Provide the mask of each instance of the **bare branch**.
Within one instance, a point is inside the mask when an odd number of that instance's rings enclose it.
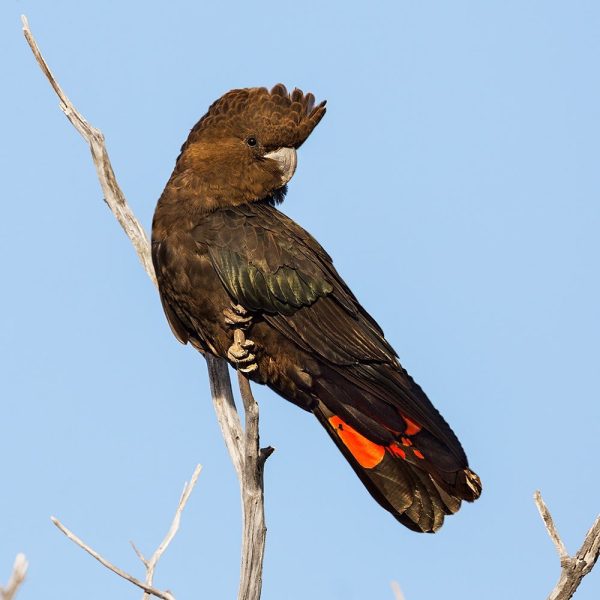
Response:
[[[548,600],[569,600],[574,594],[583,579],[593,568],[597,561],[600,554],[600,515],[596,520],[588,532],[580,549],[574,556],[569,556],[565,546],[561,539],[555,526],[551,515],[539,491],[535,491],[534,500],[546,527],[548,533],[558,551],[561,567],[561,574],[558,582],[548,597]]]
[[[273,448],[259,449],[258,434],[258,406],[253,398],[248,382],[244,379],[246,387],[242,392],[246,409],[250,408],[250,414],[246,413],[246,433],[244,434],[234,400],[226,361],[207,354],[206,358],[209,374],[212,398],[220,427],[229,453],[240,482],[244,515],[241,577],[239,600],[256,600],[260,597],[262,581],[262,563],[266,530],[264,522],[263,473],[265,459],[273,452]],[[145,270],[156,287],[157,283],[151,257],[150,246],[145,231],[130,208],[117,182],[106,148],[103,133],[89,124],[73,105],[60,86],[45,61],[30,30],[27,18],[22,15],[23,33],[39,65],[59,98],[61,108],[69,120],[89,145],[99,181],[107,204],[131,241]],[[148,562],[134,545],[136,552],[144,564]]]
[[[84,542],[75,534],[67,528],[55,517],[51,517],[52,522],[72,541],[88,553],[97,560],[104,566],[126,580],[142,589],[149,594],[164,600],[175,600],[174,596],[170,593],[159,590],[148,585],[115,566],[103,557]]]
[[[0,600],[12,600],[25,579],[28,567],[28,563],[24,554],[20,553],[16,555],[11,575],[7,584],[6,587],[0,587]]]
[[[239,480],[243,478],[243,446],[242,439],[244,435],[234,399],[226,361],[215,357],[207,353],[205,357],[208,369],[212,400],[224,440]]]
[[[547,531],[557,550],[561,562],[566,558],[568,558],[568,553],[564,544],[561,539],[555,526],[551,515],[541,495],[541,491],[536,491],[534,495],[534,499],[537,507],[546,527]]]
[[[391,581],[391,586],[394,596],[395,600],[405,600],[405,598],[400,587],[399,583],[395,581]]]
[[[245,410],[244,463],[244,474],[241,480],[242,498],[242,504],[244,519],[243,528],[241,573],[238,600],[259,600],[262,587],[262,567],[266,537],[266,528],[264,514],[264,464],[269,455],[275,450],[271,447],[261,450],[259,442],[259,408],[252,394],[249,381],[243,373],[238,370],[238,382]]]
[[[147,600],[151,595],[166,600],[175,600],[174,596],[168,591],[162,591],[153,587],[153,579],[156,566],[161,557],[175,536],[179,528],[182,514],[199,477],[202,467],[198,464],[195,469],[189,483],[186,482],[170,527],[167,533],[150,559],[147,561],[135,545],[131,543],[136,553],[146,568],[146,582],[142,582],[111,563],[94,550],[66,527],[55,517],[51,517],[52,522],[71,540],[97,560],[104,566],[121,577],[144,590],[143,598]]]
[[[146,568],[147,573],[146,578],[146,584],[152,587],[155,568],[161,557],[175,536],[179,528],[183,511],[196,484],[202,468],[199,463],[195,469],[189,483],[186,482],[174,517],[170,527],[164,538],[150,559],[146,561],[134,544],[134,549],[142,561]],[[149,594],[147,591],[142,598],[145,600],[149,600]]]
[[[104,137],[101,131],[91,126],[75,108],[56,80],[42,55],[30,30],[28,21],[26,16],[22,15],[23,33],[38,63],[60,100],[60,107],[69,120],[89,145],[99,181],[107,204],[130,239],[143,266],[153,283],[157,284],[151,257],[150,246],[145,231],[131,210],[117,182],[105,145]]]
[[[148,566],[148,561],[137,547],[133,541],[130,541],[130,544],[135,553],[147,569]]]

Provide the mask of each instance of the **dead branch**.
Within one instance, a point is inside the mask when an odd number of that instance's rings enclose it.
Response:
[[[391,582],[391,586],[394,596],[395,600],[405,600],[403,593],[398,582],[397,581],[393,581]]]
[[[263,479],[265,461],[275,449],[271,447],[260,449],[259,430],[259,418],[258,405],[252,395],[249,381],[245,375],[238,370],[238,381],[244,407],[246,420],[244,444],[245,448],[244,461],[244,473],[241,479],[241,490],[243,514],[244,515],[241,569],[240,582],[245,588],[240,587],[239,598],[251,600],[259,600],[262,586],[262,567],[266,537],[266,528],[264,516]]]
[[[131,543],[134,550],[146,568],[146,585],[152,586],[155,568],[158,562],[175,536],[179,528],[183,511],[195,486],[201,471],[201,465],[197,465],[193,473],[189,483],[185,483],[181,497],[174,517],[170,527],[166,535],[149,560],[147,561],[132,541]],[[149,600],[150,594],[146,591],[143,596],[143,600]]]
[[[110,570],[131,583],[144,590],[143,600],[148,600],[151,595],[164,600],[176,600],[171,592],[158,590],[152,586],[156,566],[161,557],[175,536],[179,528],[183,511],[196,484],[201,471],[201,465],[197,465],[189,483],[186,482],[170,527],[167,533],[150,559],[146,560],[136,546],[132,543],[133,548],[145,567],[146,571],[146,582],[141,581],[112,564],[93,549],[67,528],[55,517],[51,517],[52,522],[72,541]]]
[[[75,534],[68,529],[55,517],[51,517],[52,522],[73,542],[88,553],[97,560],[104,566],[116,574],[140,588],[149,594],[153,595],[164,600],[175,600],[173,596],[168,592],[164,592],[149,586],[136,578],[117,567],[103,557],[84,542]]]
[[[253,510],[243,510],[243,533],[241,577],[238,600],[256,600],[260,598],[262,583],[262,562],[266,529],[264,522],[263,466],[266,459],[272,451],[258,452],[258,461],[254,461],[252,448],[258,448],[258,406],[252,396],[249,384],[246,379],[245,396],[250,399],[251,414],[246,414],[246,434],[244,435],[233,397],[227,363],[223,360],[206,354],[213,403],[226,445],[240,482],[243,508],[246,494],[251,494]],[[22,15],[23,33],[40,67],[60,100],[60,108],[89,145],[99,181],[107,204],[131,241],[146,272],[156,287],[157,283],[151,257],[150,247],[147,235],[128,204],[117,182],[109,157],[102,132],[89,124],[77,110],[61,88],[42,55],[30,30],[27,18]],[[256,548],[247,544],[258,543]]]
[[[243,477],[244,451],[244,433],[234,399],[226,361],[206,353],[205,358],[207,362],[212,397],[215,410],[225,443],[241,485]]]
[[[102,132],[89,124],[85,119],[75,108],[58,83],[44,59],[30,30],[26,15],[22,15],[23,33],[40,67],[60,100],[60,107],[69,120],[90,146],[93,161],[104,196],[106,202],[131,241],[140,260],[152,282],[157,285],[156,279],[153,267],[148,239],[144,230],[127,203],[123,193],[118,184],[105,146],[105,141]]]
[[[0,587],[0,600],[11,600],[15,597],[17,592],[25,579],[28,567],[28,563],[24,554],[18,553],[15,559],[12,571],[8,582],[5,587]]]
[[[548,533],[556,548],[560,558],[561,570],[559,581],[548,597],[548,600],[569,600],[574,594],[582,580],[593,568],[600,554],[600,515],[596,520],[588,532],[580,549],[574,556],[569,556],[565,546],[561,539],[555,526],[551,515],[539,491],[535,491],[534,500],[546,527]]]

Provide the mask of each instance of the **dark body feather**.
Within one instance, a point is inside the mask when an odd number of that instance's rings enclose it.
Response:
[[[233,303],[243,306],[252,318],[245,335],[254,342],[257,367],[248,377],[266,385],[291,402],[315,414],[375,499],[401,522],[415,531],[436,531],[442,524],[444,516],[457,511],[463,498],[472,502],[481,492],[479,478],[470,470],[459,440],[423,392],[401,366],[381,329],[362,307],[336,271],[328,254],[311,235],[273,206],[273,194],[261,200],[217,205],[205,202],[189,171],[176,169],[158,205],[153,226],[152,254],[164,309],[173,331],[180,341],[225,358],[233,340],[233,331],[223,318],[223,311]]]

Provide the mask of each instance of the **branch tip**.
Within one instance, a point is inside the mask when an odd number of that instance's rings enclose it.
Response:
[[[275,448],[271,446],[266,446],[268,447],[261,448],[260,451],[260,461],[263,466],[264,464],[269,457],[274,453],[275,449]]]
[[[567,550],[557,530],[549,510],[539,490],[534,493],[534,499],[539,512],[547,531],[557,550],[561,561],[569,557]]]
[[[7,584],[5,587],[0,586],[0,600],[12,600],[23,583],[26,577],[29,564],[24,554],[22,553],[18,553],[15,558],[12,571]]]
[[[405,600],[403,593],[398,582],[397,581],[393,581],[391,582],[391,586],[394,596],[395,600]]]
[[[600,554],[600,517],[598,517],[588,532],[580,549],[573,557],[569,555],[559,535],[547,506],[539,490],[534,493],[534,500],[544,522],[546,529],[558,552],[560,558],[561,574],[558,582],[548,597],[548,600],[569,600],[574,594],[583,579],[593,568],[597,561]]]

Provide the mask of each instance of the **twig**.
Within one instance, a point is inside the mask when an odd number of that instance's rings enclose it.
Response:
[[[22,15],[23,33],[38,63],[60,100],[60,107],[69,120],[90,146],[92,157],[103,193],[105,201],[130,239],[143,266],[153,283],[157,285],[156,278],[153,267],[148,239],[144,230],[127,203],[123,193],[118,184],[106,149],[104,137],[101,131],[90,125],[76,109],[58,83],[45,61],[30,30],[26,15]]]
[[[536,491],[534,495],[534,499],[537,507],[546,527],[547,531],[557,550],[561,562],[569,556],[565,546],[561,539],[555,526],[551,515],[541,495],[541,491]]]
[[[393,581],[391,582],[391,586],[394,596],[395,600],[405,600],[405,598],[398,582],[397,581]]]
[[[150,559],[146,560],[136,546],[132,543],[134,550],[146,568],[146,582],[142,582],[111,563],[94,550],[66,527],[55,517],[51,517],[52,522],[71,540],[97,560],[104,566],[121,577],[144,590],[143,600],[147,600],[151,595],[166,600],[175,600],[174,596],[168,591],[162,591],[153,587],[153,579],[156,566],[161,557],[175,536],[179,528],[183,511],[196,484],[202,468],[201,465],[197,465],[189,483],[186,482],[170,527],[167,533]]]
[[[158,562],[169,545],[175,536],[179,528],[183,511],[196,484],[202,468],[199,463],[195,469],[189,483],[186,482],[176,511],[170,527],[164,538],[155,551],[150,559],[146,560],[132,542],[132,545],[136,553],[143,563],[147,571],[146,578],[146,585],[152,586],[155,568]],[[144,592],[143,600],[148,600],[150,595],[148,592]]]
[[[153,595],[164,600],[175,600],[174,596],[169,592],[159,590],[150,586],[115,566],[103,557],[84,542],[75,534],[68,529],[55,517],[51,517],[52,522],[72,541],[87,552],[104,566],[116,574],[142,589],[149,594]]]
[[[245,502],[244,493],[254,494],[259,489],[261,494],[252,498],[253,510],[244,510],[242,574],[238,600],[256,600],[260,598],[262,575],[262,561],[266,529],[264,523],[263,479],[262,475],[264,462],[273,450],[258,451],[260,469],[252,468],[252,463],[245,460],[249,447],[258,447],[258,408],[248,385],[246,396],[250,399],[256,415],[256,427],[251,417],[251,426],[248,431],[248,414],[246,418],[247,431],[244,435],[233,397],[227,364],[225,360],[206,354],[212,398],[218,421],[230,456],[239,479],[243,506]],[[91,126],[77,110],[61,88],[44,59],[30,30],[27,17],[21,16],[24,35],[40,67],[59,98],[61,108],[69,120],[89,145],[99,181],[107,204],[131,241],[146,272],[156,287],[157,283],[151,257],[150,247],[146,233],[127,203],[125,197],[118,184],[106,149],[104,137],[101,131]],[[246,539],[262,540],[259,552],[246,546]],[[249,430],[256,439],[250,437]],[[247,536],[252,531],[254,535]]]
[[[600,515],[596,520],[588,532],[580,549],[574,556],[570,556],[556,529],[551,515],[539,491],[535,491],[534,500],[546,527],[548,533],[556,548],[560,558],[561,574],[558,582],[548,597],[548,600],[568,600],[573,596],[582,580],[593,568],[600,554]]]
[[[12,600],[25,579],[28,567],[28,563],[24,554],[18,553],[14,562],[13,569],[6,587],[0,587],[0,600]]]

